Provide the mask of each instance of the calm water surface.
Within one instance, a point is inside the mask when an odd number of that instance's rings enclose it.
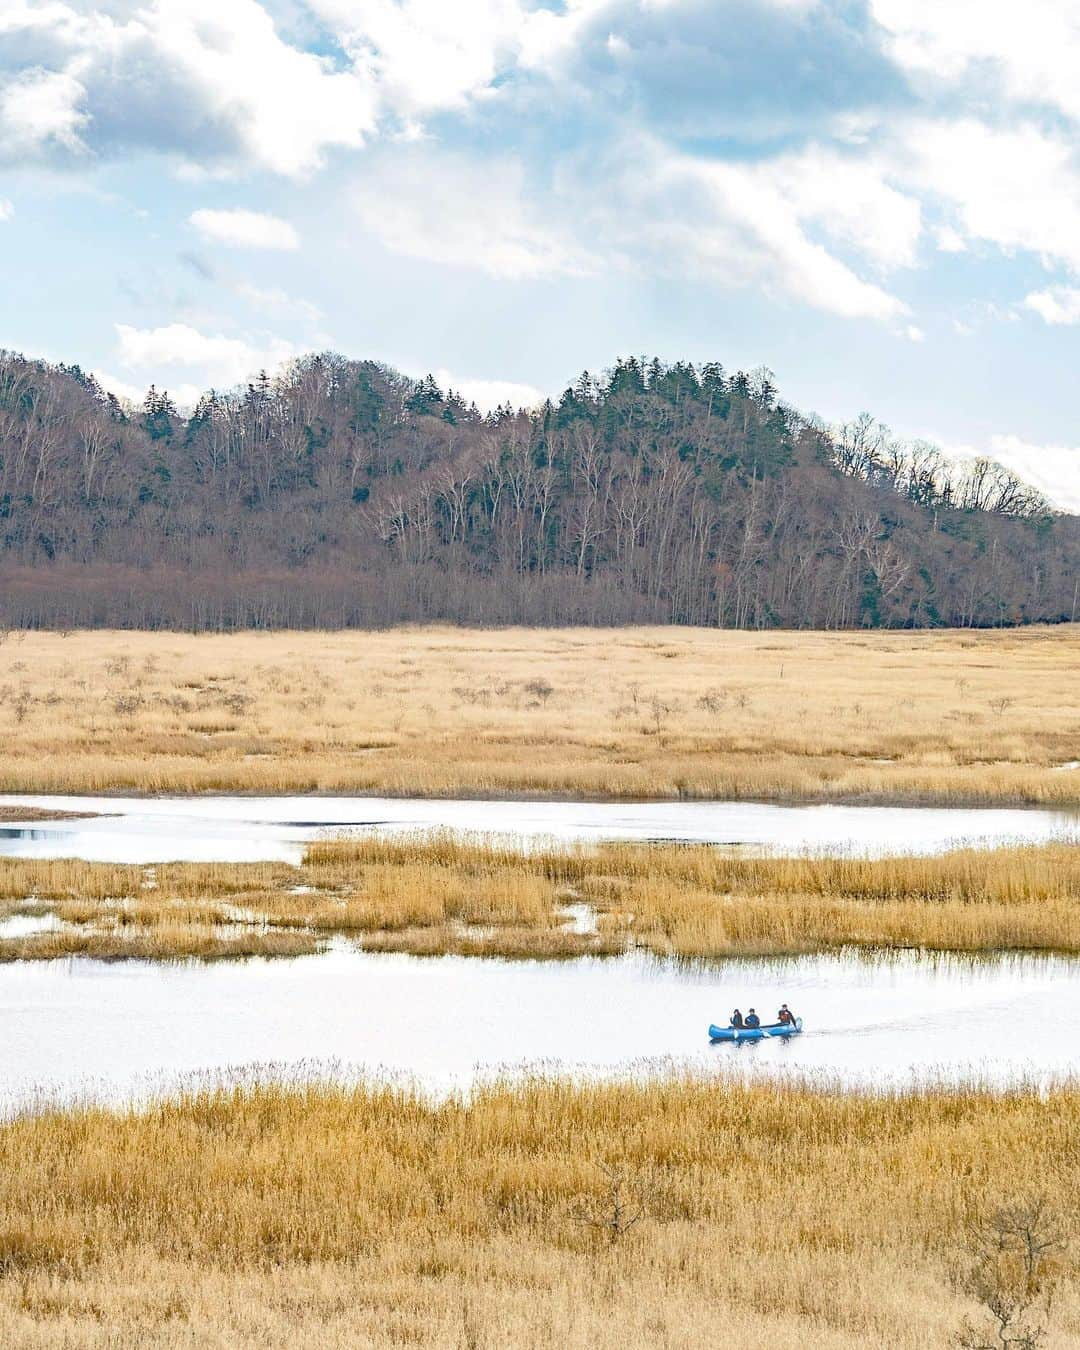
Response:
[[[544,963],[368,954],[343,949],[312,957],[199,965],[110,964],[86,959],[9,965],[0,969],[0,1100],[9,1112],[47,1098],[125,1101],[168,1090],[198,1074],[220,1075],[257,1065],[273,1075],[400,1076],[440,1093],[502,1072],[519,1073],[535,1067],[576,1075],[644,1073],[679,1063],[703,1074],[810,1074],[853,1086],[907,1086],[929,1080],[981,1079],[1000,1087],[1023,1080],[1045,1081],[1080,1069],[1080,963],[1055,958],[1013,957],[977,962],[958,958],[821,956],[785,961],[730,961],[706,968],[643,956]],[[706,1028],[736,1005],[772,1015],[782,999],[805,1019],[805,1033],[790,1041],[710,1046]]]
[[[1054,838],[1079,837],[1080,816],[1048,810],[801,806],[724,802],[608,803],[398,799],[294,796],[276,797],[119,798],[0,796],[0,805],[106,813],[95,819],[0,825],[0,855],[43,858],[69,857],[119,862],[299,860],[306,840],[347,829],[389,832],[433,827],[498,833],[520,837],[584,841],[606,839],[671,840],[746,845],[792,852],[929,853],[964,844],[987,846],[1009,842],[1044,842]]]

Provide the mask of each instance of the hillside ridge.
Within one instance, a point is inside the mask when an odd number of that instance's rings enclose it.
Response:
[[[785,405],[768,371],[728,373],[721,365],[622,359],[598,378],[584,373],[555,404],[482,413],[430,377],[415,381],[378,362],[317,353],[233,392],[209,391],[187,417],[154,388],[140,409],[123,404],[77,367],[0,354],[0,625],[8,627],[367,627],[414,620],[526,625],[668,623],[750,628],[960,627],[1067,621],[1077,618],[1080,518],[1054,513],[1034,490],[988,459],[957,469],[930,446],[901,444],[868,416],[833,430]]]

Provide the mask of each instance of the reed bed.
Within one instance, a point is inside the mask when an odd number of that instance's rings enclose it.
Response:
[[[754,633],[677,629],[475,631],[438,627],[371,633],[247,633],[228,636],[107,632],[18,634],[0,645],[0,791],[69,793],[322,792],[432,795],[903,801],[948,804],[1022,803],[1074,807],[1080,803],[1079,629],[1065,626],[988,632]]]
[[[301,867],[279,864],[176,864],[147,868],[81,863],[0,860],[0,913],[53,913],[64,926],[56,932],[0,941],[0,958],[27,959],[77,952],[110,956],[287,955],[318,948],[331,936],[350,938],[369,950],[543,958],[616,954],[634,947],[691,958],[794,954],[848,946],[978,952],[1009,950],[1080,952],[1080,843],[956,851],[931,857],[760,857],[708,846],[520,844],[500,838],[422,833],[319,840],[309,846]],[[583,913],[594,921],[583,930],[572,920]]]
[[[322,945],[314,936],[292,932],[261,932],[238,929],[226,931],[189,922],[178,921],[135,930],[63,930],[0,942],[0,962],[23,960],[51,960],[80,956],[106,961],[127,960],[164,961],[191,960],[208,961],[237,959],[248,957],[294,957],[316,953]]]
[[[950,1344],[964,1317],[981,1317],[963,1282],[970,1223],[996,1206],[1048,1194],[1069,1228],[1080,1209],[1080,1092],[1074,1087],[996,1095],[974,1089],[863,1097],[804,1087],[674,1080],[598,1085],[539,1080],[438,1104],[392,1089],[250,1086],[170,1100],[145,1111],[49,1113],[0,1125],[0,1343],[29,1347],[274,1346],[596,1347],[722,1345],[748,1350],[889,1346],[904,1350]],[[1055,1256],[1058,1290],[1045,1347],[1060,1350],[1080,1340],[1080,1271],[1075,1243]],[[625,1221],[640,1212],[638,1223],[612,1230],[613,1183],[619,1183]]]
[[[39,822],[62,821],[93,818],[100,818],[102,813],[75,811],[65,811],[48,808],[39,808],[20,806],[0,805],[0,824],[13,823],[21,824]]]

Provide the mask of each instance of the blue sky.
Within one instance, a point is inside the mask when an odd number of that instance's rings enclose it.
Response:
[[[548,0],[0,0],[0,345],[93,369],[108,387],[135,397],[153,381],[188,402],[201,387],[231,385],[314,347],[385,360],[415,375],[431,370],[480,402],[530,401],[632,352],[772,368],[787,399],[834,422],[868,409],[905,437],[933,439],[955,453],[991,452],[1060,502],[1080,511],[1080,441],[1072,379],[1080,347],[1080,8],[1064,0]]]

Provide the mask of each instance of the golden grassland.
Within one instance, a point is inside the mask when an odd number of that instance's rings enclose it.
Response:
[[[868,1097],[790,1086],[676,1080],[581,1086],[553,1080],[484,1088],[467,1101],[432,1102],[391,1090],[252,1086],[182,1098],[141,1111],[82,1110],[41,1115],[0,1125],[0,1344],[45,1350],[152,1347],[537,1347],[716,1346],[734,1350],[860,1350],[871,1345],[903,1350],[949,1345],[965,1317],[980,1325],[982,1316],[965,1284],[969,1225],[1004,1202],[1049,1195],[1068,1227],[1080,1210],[1080,1088],[990,1094],[973,1089]],[[1076,1244],[1052,1256],[1058,1289],[1045,1348],[1080,1344],[1080,1268]],[[613,1233],[613,1180],[622,1180],[622,1233]]]
[[[318,792],[445,795],[525,794],[619,798],[718,798],[1078,805],[1080,726],[1080,628],[1073,626],[978,632],[754,633],[673,628],[478,631],[436,627],[371,632],[202,635],[101,632],[16,634],[0,644],[0,790],[11,792]]]
[[[1013,950],[1080,952],[1080,845],[1066,843],[985,850],[968,849],[931,857],[755,857],[712,847],[622,843],[523,847],[511,841],[436,833],[330,839],[309,845],[303,864],[167,864],[150,868],[74,861],[0,860],[0,914],[52,914],[62,925],[53,931],[0,939],[0,959],[48,959],[63,955],[160,958],[295,955],[319,950],[331,936],[351,939],[368,950],[539,958],[614,954],[636,948],[685,958],[794,954],[847,946],[978,952]]]

